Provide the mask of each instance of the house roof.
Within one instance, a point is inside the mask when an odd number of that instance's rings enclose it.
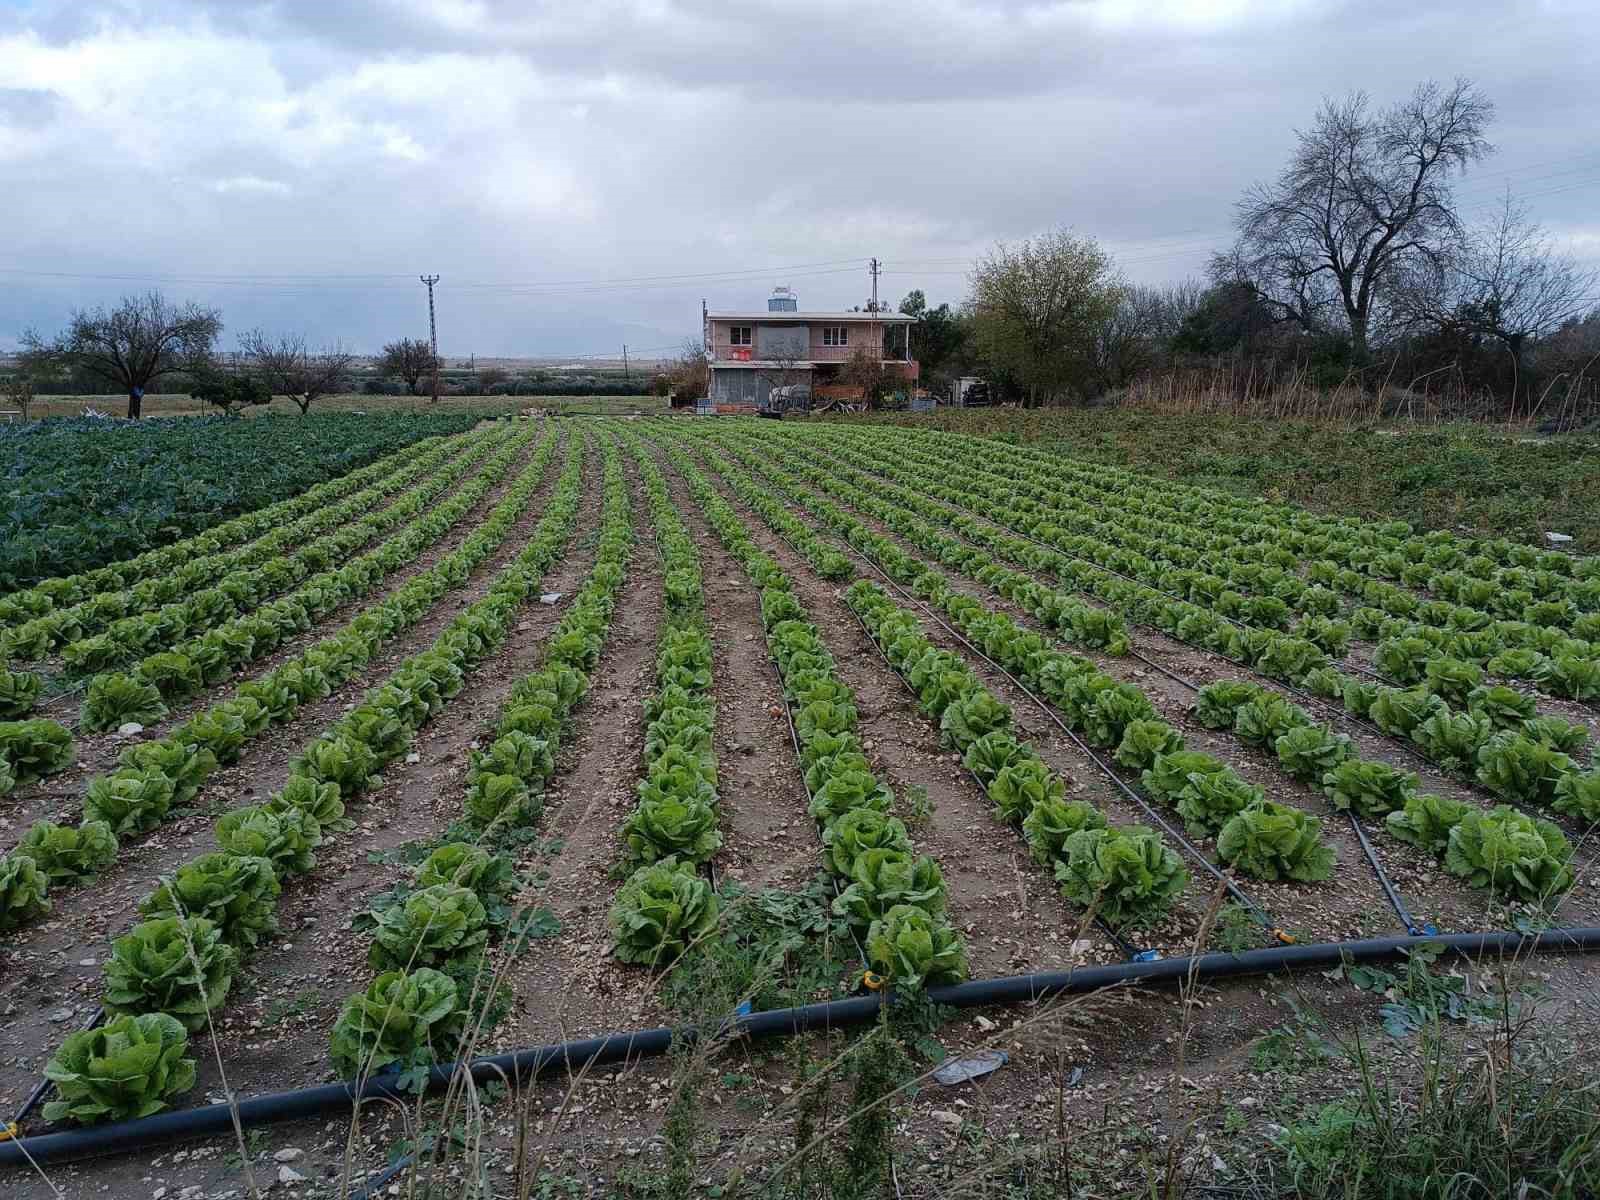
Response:
[[[707,319],[717,321],[740,321],[786,323],[792,324],[821,322],[850,323],[914,323],[916,318],[898,313],[849,311],[839,312],[811,312],[805,311],[791,312],[760,310],[756,311],[708,312]]]

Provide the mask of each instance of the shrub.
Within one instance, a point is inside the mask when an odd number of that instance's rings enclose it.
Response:
[[[966,977],[967,963],[959,938],[947,922],[913,905],[894,905],[871,924],[865,942],[867,962],[874,970],[900,987],[914,989],[925,984],[956,983]]]
[[[89,821],[79,826],[63,826],[42,819],[31,826],[17,847],[17,852],[30,857],[52,883],[89,880],[117,857],[118,843],[110,825],[103,821]]]
[[[1057,859],[1054,871],[1064,897],[1086,907],[1093,905],[1112,927],[1145,923],[1164,915],[1187,884],[1188,875],[1180,860],[1150,829],[1139,826],[1084,829],[1068,837],[1063,847],[1064,857]]]
[[[395,971],[380,974],[364,992],[353,995],[345,1003],[331,1035],[331,1054],[336,1071],[346,1080],[395,1068],[422,1066],[451,1059],[457,1049],[468,1016],[459,1002],[457,983],[436,970],[422,968],[411,972]]]
[[[43,1106],[43,1117],[50,1121],[70,1120],[82,1124],[142,1118],[167,1108],[170,1098],[191,1088],[196,1078],[196,1061],[187,1056],[188,1036],[182,1022],[163,1012],[114,1017],[97,1028],[70,1033],[44,1068],[45,1078],[55,1084],[59,1097]]]
[[[620,888],[609,917],[617,956],[624,962],[644,964],[654,969],[674,961],[697,937],[715,928],[719,917],[719,899],[707,880],[699,875],[692,864],[669,857],[637,869]]]
[[[104,965],[104,1004],[108,1012],[133,1014],[163,1012],[173,1015],[192,1031],[204,1027],[208,1014],[221,1004],[230,988],[238,954],[224,939],[221,929],[204,917],[162,917],[144,921],[113,942],[111,956]]]
[[[1321,843],[1321,820],[1298,809],[1267,801],[1261,801],[1231,818],[1218,835],[1218,855],[1225,862],[1256,878],[1267,880],[1290,879],[1302,882],[1316,882],[1329,878],[1336,859],[1333,849]]]

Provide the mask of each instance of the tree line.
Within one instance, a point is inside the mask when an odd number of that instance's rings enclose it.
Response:
[[[910,335],[925,387],[946,394],[957,376],[980,375],[995,399],[1034,406],[1114,398],[1151,377],[1224,376],[1235,392],[1265,394],[1289,384],[1327,390],[1345,385],[1367,394],[1448,391],[1460,416],[1494,403],[1496,415],[1536,413],[1554,396],[1573,420],[1600,410],[1600,293],[1595,274],[1561,253],[1509,192],[1486,220],[1467,220],[1453,184],[1462,170],[1487,156],[1494,107],[1472,82],[1458,79],[1448,86],[1426,82],[1401,101],[1379,108],[1364,92],[1325,102],[1278,176],[1248,188],[1235,208],[1235,243],[1212,256],[1205,278],[1159,287],[1131,284],[1099,242],[1062,229],[994,247],[973,265],[964,303],[929,306],[922,290],[910,292],[899,311],[919,318]],[[691,395],[704,387],[703,351],[691,342],[667,379],[676,392]]]
[[[74,310],[65,328],[48,338],[32,328],[24,332],[17,368],[7,385],[12,400],[24,408],[34,392],[85,379],[127,395],[127,417],[140,418],[144,396],[157,382],[173,386],[228,413],[269,403],[274,396],[288,396],[304,415],[318,399],[350,390],[350,376],[358,357],[336,342],[316,347],[301,333],[270,334],[258,328],[240,334],[235,352],[226,354],[216,348],[224,327],[220,311],[192,301],[176,303],[156,290],[123,298],[116,306]],[[437,364],[427,340],[404,337],[383,346],[378,369],[403,381],[410,395],[417,395]]]

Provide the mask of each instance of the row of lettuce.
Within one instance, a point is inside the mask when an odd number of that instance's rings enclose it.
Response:
[[[84,683],[79,729],[97,733],[130,722],[149,725],[163,718],[170,709],[273,651],[285,637],[304,630],[331,611],[365,595],[441,537],[500,481],[527,447],[529,431],[485,434],[443,464],[433,462],[429,475],[390,504],[259,567],[237,569],[218,584],[153,611],[117,619],[106,631],[68,643],[63,653],[67,675]],[[384,539],[362,554],[355,553],[374,539]]]
[[[1195,836],[1216,835],[1219,857],[1251,876],[1308,880],[1325,878],[1332,866],[1332,851],[1321,842],[1316,817],[1271,801],[1215,756],[1185,750],[1180,733],[1158,717],[1140,689],[1099,672],[1090,661],[1051,649],[1043,639],[953,590],[942,577],[836,507],[798,490],[769,457],[759,461],[766,481],[812,512],[892,576],[944,610],[979,646],[1046,696],[1091,743],[1115,750],[1116,762],[1141,773],[1140,782],[1156,798],[1172,804]],[[1439,855],[1453,873],[1519,899],[1545,899],[1571,885],[1571,849],[1557,828],[1504,805],[1486,814],[1446,798],[1416,794],[1416,775],[1354,755],[1350,739],[1318,724],[1285,697],[1249,683],[1217,685],[1217,691],[1240,695],[1237,713],[1218,723],[1212,689],[1204,690],[1196,710],[1203,724],[1234,729],[1243,740],[1274,752],[1290,776],[1323,789],[1335,808],[1388,819],[1390,831]],[[1092,646],[1119,654],[1127,649],[1125,629],[1102,609],[1086,624],[1084,605],[923,526],[942,560],[972,574],[1046,624]],[[1512,765],[1529,756],[1547,764],[1556,752],[1549,743],[1580,743],[1585,731],[1557,718],[1528,718],[1525,709],[1499,709],[1511,727],[1488,737],[1480,770],[1514,799],[1529,799],[1528,774]],[[1595,785],[1593,770],[1550,785],[1556,809],[1592,821],[1598,811],[1583,799]],[[771,521],[776,503],[712,452],[707,455],[737,490]],[[1356,694],[1361,686],[1348,677],[1338,677]]]
[[[368,606],[346,624],[177,726],[163,737],[137,742],[122,751],[117,768],[88,782],[82,800],[82,819],[76,827],[40,820],[0,862],[0,929],[12,928],[49,911],[51,887],[82,885],[117,857],[119,839],[148,831],[167,819],[174,807],[188,803],[218,767],[235,762],[251,742],[294,718],[300,707],[324,699],[359,673],[379,649],[412,628],[448,594],[464,586],[470,574],[502,543],[537,491],[557,450],[554,434],[547,434],[500,502],[460,546],[408,580],[384,601]],[[466,514],[498,480],[497,473],[480,477],[481,489],[469,485],[416,523],[426,544]],[[356,559],[339,570],[350,574],[341,587],[350,592],[366,592],[408,559]],[[536,434],[532,428],[503,447],[499,472],[508,471]],[[15,725],[52,727],[70,752],[70,734],[53,722],[27,721]]]
[[[1558,623],[1600,611],[1600,559],[1575,557],[1501,539],[1472,539],[1439,529],[1417,536],[1405,522],[1374,523],[1315,515],[1300,509],[1188,486],[1057,456],[1033,447],[1009,446],[1004,456],[995,456],[993,445],[976,439],[911,433],[894,442],[897,450],[914,443],[922,450],[961,458],[1016,480],[1042,484],[1054,494],[1071,494],[1089,503],[1153,522],[1148,528],[1176,527],[1192,544],[1240,561],[1258,561],[1267,556],[1290,568],[1300,562],[1353,570],[1367,580],[1399,582],[1436,593],[1505,617],[1521,617],[1529,603],[1556,602]],[[1341,590],[1362,596],[1363,584],[1341,580]]]
[[[313,869],[317,847],[351,827],[344,806],[379,781],[383,768],[405,756],[418,730],[441,713],[471,672],[503,642],[521,609],[570,540],[579,507],[582,451],[572,442],[563,472],[528,543],[497,573],[484,595],[450,621],[430,646],[405,660],[356,705],[301,748],[282,790],[265,803],[227,812],[216,825],[217,849],[188,862],[158,886],[139,906],[148,918],[114,941],[104,967],[106,1025],[69,1036],[45,1069],[60,1093],[44,1115],[87,1122],[140,1116],[158,1110],[194,1079],[194,1066],[185,1056],[188,1035],[209,1026],[228,995],[242,962],[275,927],[275,910],[285,881]],[[476,944],[472,909],[453,880],[469,879],[486,894],[498,894],[510,878],[505,866],[474,854],[472,844],[442,846],[418,869],[414,894],[375,916],[373,963],[382,966],[442,947],[460,947],[467,956]],[[453,980],[448,991],[400,971],[396,983],[387,974],[345,1005],[331,1039],[336,1064],[352,1073],[408,1029],[424,1035],[456,1002]],[[480,531],[488,547],[501,543],[533,497],[520,481]],[[555,443],[549,441],[523,479],[536,485],[553,454]],[[162,1069],[134,1073],[130,1067],[153,1059]]]
[[[1447,659],[1428,659],[1419,666],[1423,684],[1405,690],[1341,672],[1309,646],[1286,635],[1253,634],[1220,645],[1197,643],[1238,658],[1265,675],[1305,688],[1317,697],[1344,704],[1350,713],[1413,747],[1442,767],[1510,802],[1545,804],[1587,826],[1600,819],[1600,769],[1579,765],[1589,741],[1586,728],[1560,717],[1539,714],[1536,698],[1505,685],[1488,683],[1478,672]],[[1035,616],[1086,646],[1119,655],[1128,649],[1126,630],[1114,614],[1031,581],[899,506],[812,466],[802,470],[809,482],[872,514],[926,550],[1027,607]],[[1154,614],[1137,604],[1138,596],[1122,604],[1136,620],[1143,615],[1159,628],[1176,613],[1158,607]],[[1029,556],[1025,546],[991,539],[1025,563],[1048,562],[1043,552]],[[811,506],[848,533],[852,521],[836,509],[810,501]],[[1196,636],[1191,616],[1180,617],[1174,633],[1183,641]],[[746,454],[744,460],[781,479],[776,464]],[[982,527],[968,524],[961,529],[976,538]],[[897,491],[892,498],[904,502],[910,498]]]
[[[1130,550],[1122,539],[1102,535],[1109,522],[1063,513],[1055,507],[1051,489],[1038,483],[1024,493],[993,477],[1006,463],[992,454],[961,456],[879,444],[868,433],[832,434],[838,445],[787,439],[793,450],[827,467],[850,462],[941,498],[945,503],[1028,534],[1065,557],[1074,575],[1098,592],[1116,591],[1113,582],[1139,581],[1176,605],[1190,606],[1187,639],[1220,648],[1252,641],[1281,640],[1292,610],[1304,614],[1292,628],[1291,645],[1310,643],[1335,658],[1344,656],[1353,636],[1379,642],[1378,665],[1385,664],[1384,646],[1401,638],[1426,639],[1435,651],[1470,662],[1500,676],[1533,682],[1557,695],[1586,702],[1600,699],[1600,648],[1585,635],[1600,633],[1600,615],[1577,613],[1564,623],[1557,613],[1536,609],[1531,599],[1521,620],[1496,620],[1492,614],[1444,599],[1426,600],[1408,589],[1365,577],[1330,560],[1312,561],[1301,579],[1296,555],[1257,538],[1239,549],[1246,559],[1232,564],[1227,575],[1196,569],[1181,543],[1159,537],[1145,538]],[[1366,601],[1341,618],[1336,588],[1346,590]],[[927,496],[920,496],[921,511],[930,516]],[[1095,514],[1117,511],[1101,506]]]
[[[535,826],[543,813],[545,789],[556,769],[556,756],[571,733],[573,712],[589,691],[591,675],[607,638],[633,550],[631,511],[619,453],[611,439],[602,437],[603,497],[595,564],[545,645],[537,668],[515,681],[483,749],[473,752],[462,802],[462,817],[402,888],[384,894],[383,905],[356,923],[371,933],[368,964],[378,972],[368,987],[347,999],[331,1033],[334,1068],[345,1078],[425,1067],[469,1051],[510,1010],[505,971],[532,939],[553,933],[547,912],[513,904],[520,882],[512,859],[492,848]],[[566,533],[570,531],[574,508],[563,512]]]
[[[838,676],[835,661],[779,565],[755,544],[742,520],[680,448],[667,443],[664,448],[714,534],[761,592],[761,612],[768,650],[777,666],[794,731],[811,815],[818,825],[825,864],[835,883],[834,912],[850,924],[870,972],[903,987],[959,981],[967,972],[966,950],[946,914],[946,890],[942,871],[932,858],[918,854],[904,822],[892,814],[894,794],[878,777],[866,752],[853,693]]]

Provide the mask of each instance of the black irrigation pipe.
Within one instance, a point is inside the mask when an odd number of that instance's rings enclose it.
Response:
[[[49,1078],[41,1078],[36,1084],[11,1122],[0,1127],[0,1140],[16,1136],[21,1126],[29,1117],[53,1085]],[[77,1032],[85,1032],[93,1029],[99,1025],[106,1015],[104,1007],[97,1007],[85,1023],[80,1026]]]
[[[926,994],[933,1003],[956,1008],[1035,1003],[1058,996],[1084,994],[1119,986],[1204,983],[1296,970],[1322,969],[1342,964],[1392,961],[1420,946],[1440,947],[1470,960],[1488,956],[1513,959],[1525,953],[1573,953],[1600,949],[1600,927],[1553,928],[1537,934],[1486,932],[1301,944],[1234,953],[1209,953],[1150,962],[1087,966],[929,988]],[[240,1127],[313,1117],[369,1101],[413,1101],[416,1093],[405,1088],[398,1074],[388,1074],[160,1114],[145,1118],[0,1142],[0,1166],[23,1166],[143,1150],[180,1140],[233,1133],[236,1116]],[[464,1072],[477,1083],[508,1082],[519,1087],[550,1073],[576,1074],[589,1068],[658,1057],[668,1052],[675,1037],[694,1041],[700,1033],[693,1026],[676,1031],[666,1028],[612,1034],[431,1067],[423,1083],[427,1090],[443,1089]],[[878,993],[733,1017],[710,1033],[715,1038],[782,1036],[862,1024],[876,1020],[884,995]]]

